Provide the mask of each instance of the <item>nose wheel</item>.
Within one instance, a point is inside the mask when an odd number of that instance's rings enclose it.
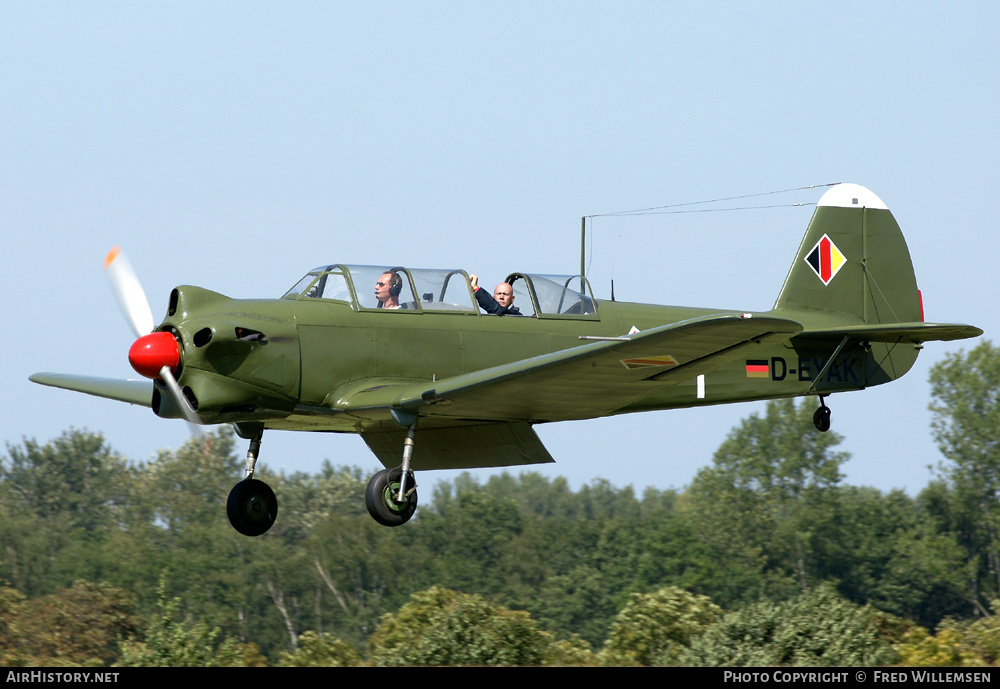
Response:
[[[248,477],[236,485],[229,494],[227,505],[227,514],[231,524],[236,531],[247,536],[258,536],[268,531],[275,522],[277,511],[277,502],[274,492],[265,482]]]
[[[235,485],[230,493],[227,502],[227,515],[233,528],[238,532],[247,536],[258,536],[268,531],[274,523],[277,515],[277,500],[273,491],[265,482],[252,478],[259,453],[263,429],[263,424],[244,428],[237,426],[237,432],[250,440],[244,479]],[[246,431],[250,435],[245,435],[241,432]]]

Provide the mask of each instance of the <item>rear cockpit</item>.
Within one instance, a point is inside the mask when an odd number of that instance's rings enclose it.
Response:
[[[505,281],[513,287],[515,301],[525,315],[536,315],[549,318],[560,317],[597,318],[596,304],[586,279],[580,276],[546,275],[512,273]]]
[[[399,266],[365,266],[334,264],[313,269],[284,295],[284,299],[322,299],[348,303],[356,311],[378,310],[411,313],[429,312],[479,315],[480,311],[467,272],[460,269],[441,270],[425,269],[410,269]],[[544,318],[572,318],[597,319],[597,307],[586,279],[580,276],[547,275],[511,273],[505,281],[513,286],[516,304],[523,315]]]

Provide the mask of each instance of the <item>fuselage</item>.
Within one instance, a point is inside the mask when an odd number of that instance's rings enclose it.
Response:
[[[632,332],[738,310],[663,306],[595,300],[581,313],[547,313],[540,307],[530,316],[489,316],[476,309],[438,311],[415,308],[395,310],[364,308],[349,301],[301,296],[270,300],[233,300],[198,288],[180,287],[173,302],[176,307],[159,328],[173,331],[181,343],[183,366],[178,379],[207,423],[262,422],[266,428],[344,432],[361,432],[393,424],[386,408],[356,409],[345,403],[359,393],[402,384],[437,381],[579,346],[594,339],[623,337]],[[602,404],[599,385],[584,396],[577,389],[566,392],[580,398],[556,417],[527,400],[512,413],[534,423],[731,402],[856,390],[896,378],[915,360],[917,350],[911,346],[894,352],[891,373],[882,369],[887,355],[884,345],[852,346],[836,351],[829,338],[811,340],[807,330],[796,336],[762,345],[751,355],[721,361],[711,372],[687,379],[658,381],[651,376],[669,368],[669,362],[634,360],[621,365],[647,369],[651,375],[640,396],[615,409]],[[829,325],[824,314],[796,313],[796,317],[819,328]],[[488,407],[482,409],[483,421],[492,417]],[[172,417],[168,407],[157,412]]]

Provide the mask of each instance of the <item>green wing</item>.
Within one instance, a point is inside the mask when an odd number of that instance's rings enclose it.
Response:
[[[746,356],[746,350],[773,339],[785,339],[802,330],[802,325],[790,319],[733,314],[698,318],[618,338],[582,338],[579,346],[430,383],[392,384],[388,382],[341,391],[332,410],[362,415],[389,408],[419,417],[412,465],[418,469],[493,467],[553,462],[530,423],[592,417],[611,413],[649,394],[652,384],[671,385],[692,379],[731,360]],[[402,428],[387,430],[383,428],[361,433],[365,441],[385,466],[398,466],[406,433]]]
[[[29,376],[30,381],[43,385],[80,392],[100,397],[148,407],[152,407],[152,382],[145,380],[130,380],[66,374],[50,373],[37,373]]]
[[[388,407],[412,413],[440,426],[445,420],[540,422],[589,418],[609,414],[650,394],[653,383],[674,384],[690,379],[746,354],[745,350],[775,339],[784,339],[801,331],[802,325],[791,319],[734,314],[701,317],[618,338],[582,338],[579,346],[437,381],[372,387],[338,398],[333,408],[349,413]]]

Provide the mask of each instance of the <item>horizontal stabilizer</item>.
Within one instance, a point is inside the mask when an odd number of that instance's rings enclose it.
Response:
[[[908,323],[888,323],[868,325],[854,325],[815,331],[808,331],[801,333],[800,338],[825,338],[838,339],[846,336],[859,341],[893,343],[906,343],[919,344],[929,341],[949,341],[977,337],[984,333],[980,328],[962,324],[941,324],[918,322]]]
[[[29,380],[38,384],[80,392],[96,396],[137,405],[152,407],[152,395],[153,387],[151,382],[147,380],[129,380],[67,374],[51,373],[37,373],[30,376]]]

